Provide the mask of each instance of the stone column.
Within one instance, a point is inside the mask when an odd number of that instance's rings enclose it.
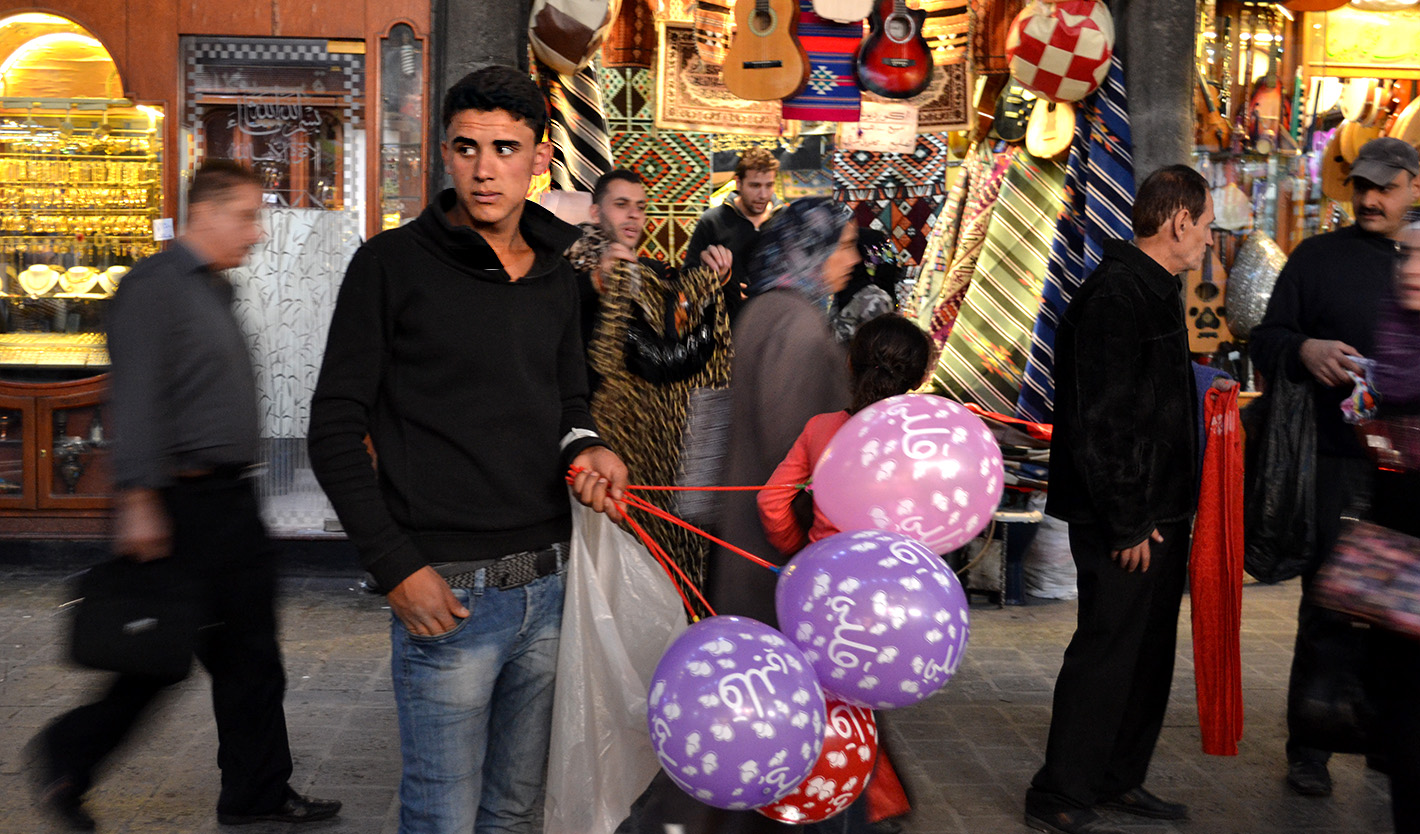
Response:
[[[1166,165],[1191,162],[1193,143],[1193,98],[1196,13],[1195,3],[1182,0],[1114,0],[1111,4],[1116,26],[1116,43],[1124,60],[1133,146],[1133,159],[1136,182],[1141,182],[1150,173]]]
[[[469,72],[492,63],[527,68],[527,26],[531,0],[431,0],[433,27],[429,108],[430,134],[430,158],[427,165],[429,194],[433,195],[449,186],[438,152],[438,144],[443,138],[440,116],[444,91]]]

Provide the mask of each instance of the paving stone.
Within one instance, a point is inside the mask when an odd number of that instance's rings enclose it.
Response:
[[[1029,780],[1042,761],[1055,678],[1074,626],[1074,602],[1034,601],[1025,607],[974,608],[971,641],[955,681],[925,703],[894,713],[883,722],[900,773],[914,795],[914,812],[902,821],[908,834],[988,834],[1024,832],[1021,803]],[[1191,804],[1192,822],[1174,825],[1111,816],[1122,828],[1142,834],[1370,834],[1390,831],[1387,781],[1352,755],[1333,758],[1334,795],[1324,800],[1295,797],[1283,785],[1284,708],[1298,597],[1297,584],[1245,586],[1242,636],[1246,731],[1237,757],[1209,757],[1201,754],[1194,694],[1190,613],[1181,614],[1174,687],[1148,784],[1166,796]],[[352,575],[316,571],[282,579],[281,632],[289,686],[285,706],[296,763],[293,784],[305,793],[344,801],[347,809],[335,821],[300,827],[301,834],[393,834],[398,830],[398,734],[388,669],[389,612],[382,600],[360,591]],[[47,830],[32,806],[20,749],[39,727],[66,709],[92,698],[105,676],[76,669],[64,662],[66,615],[54,610],[67,596],[69,568],[0,564],[0,834],[33,834]],[[208,679],[199,670],[175,689],[101,777],[89,800],[104,832],[140,834],[291,834],[291,825],[221,827],[214,820],[218,781]]]

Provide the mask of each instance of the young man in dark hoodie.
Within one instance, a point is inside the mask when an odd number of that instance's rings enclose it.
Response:
[[[412,224],[373,237],[356,252],[342,286],[313,403],[309,439],[313,468],[391,609],[392,675],[400,726],[403,771],[400,790],[402,834],[488,830],[532,832],[541,812],[571,513],[564,478],[569,466],[581,468],[572,488],[581,502],[617,518],[612,502],[626,484],[626,467],[598,437],[588,407],[576,283],[563,253],[579,232],[525,198],[531,177],[546,170],[553,152],[544,137],[546,104],[534,83],[516,69],[492,65],[469,74],[446,92],[441,155],[453,182]]]
[[[731,314],[735,315],[746,299],[746,270],[762,226],[782,205],[774,203],[774,186],[780,163],[767,149],[757,146],[748,149],[742,154],[735,171],[736,190],[719,205],[703,212],[689,242],[683,264],[684,271],[705,265],[720,270],[720,265],[703,257],[711,247],[718,245],[727,249],[730,255],[729,276],[723,293]]]

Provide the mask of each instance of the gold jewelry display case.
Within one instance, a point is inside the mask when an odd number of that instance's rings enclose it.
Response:
[[[7,207],[0,218],[0,373],[12,379],[89,376],[103,372],[109,364],[104,337],[104,309],[124,276],[135,262],[157,251],[153,226],[161,211],[161,160],[162,112],[121,99],[18,98],[0,96],[0,203]]]

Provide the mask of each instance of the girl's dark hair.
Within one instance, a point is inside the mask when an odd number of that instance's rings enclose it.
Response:
[[[920,385],[927,371],[932,353],[932,344],[924,332],[914,323],[899,315],[887,314],[870,320],[861,326],[850,344],[849,356],[852,379],[852,402],[849,411],[855,413],[880,400],[911,391]]]

